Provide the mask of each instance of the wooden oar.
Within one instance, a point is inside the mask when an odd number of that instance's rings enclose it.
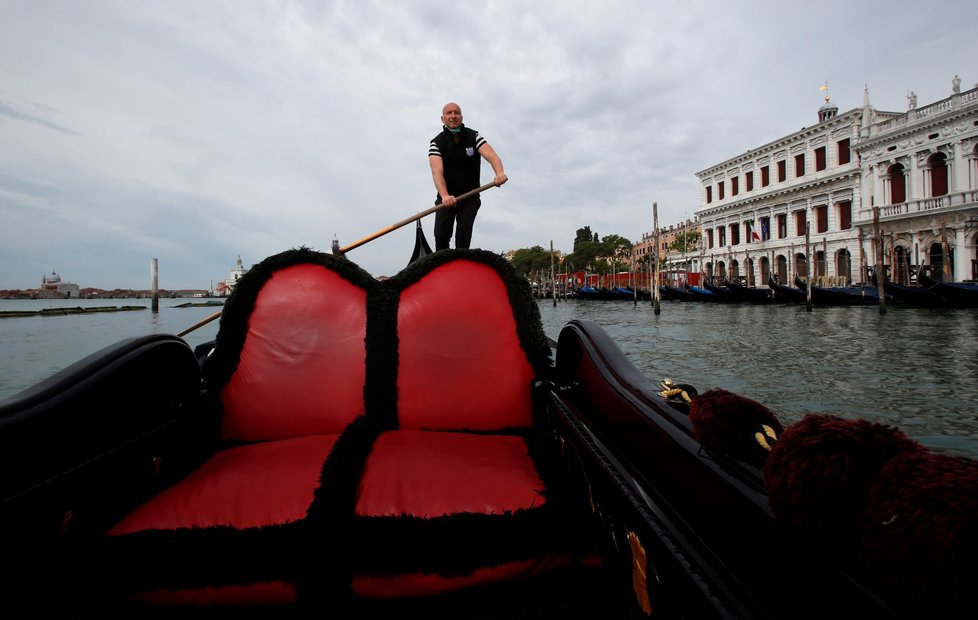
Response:
[[[441,209],[446,208],[443,203],[432,207],[411,217],[407,218],[374,233],[338,250],[339,253],[343,254],[364,244],[399,228],[416,221]],[[497,186],[492,182],[467,192],[455,198],[458,202],[470,198],[488,189]]]
[[[334,250],[334,254],[343,254],[366,243],[446,207],[445,203],[442,203],[387,227],[342,248]],[[221,317],[222,311],[218,311],[179,333],[177,337],[181,337]],[[497,185],[493,182],[481,186],[456,197],[457,203],[469,198]]]

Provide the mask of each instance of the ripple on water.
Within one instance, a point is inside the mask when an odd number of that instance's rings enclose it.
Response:
[[[971,309],[925,309],[893,307],[881,315],[877,306],[817,307],[810,312],[803,306],[662,302],[658,316],[649,303],[560,300],[554,308],[551,299],[539,304],[545,329],[553,339],[570,318],[588,318],[605,328],[625,354],[655,385],[665,377],[695,385],[700,392],[718,386],[764,403],[789,424],[812,412],[825,412],[897,426],[929,447],[978,457],[978,311]]]

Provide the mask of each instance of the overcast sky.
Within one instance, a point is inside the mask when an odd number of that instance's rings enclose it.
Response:
[[[33,288],[51,271],[83,287],[149,288],[151,259],[158,258],[161,288],[207,288],[227,277],[239,254],[247,267],[277,252],[303,245],[327,251],[335,237],[343,247],[432,207],[435,193],[427,160],[428,141],[441,130],[440,110],[448,100],[460,103],[466,125],[478,130],[502,157],[510,182],[484,193],[472,245],[497,252],[537,245],[570,253],[577,228],[639,240],[652,226],[652,202],[657,202],[661,226],[694,216],[699,201],[698,171],[817,122],[825,81],[840,112],[861,106],[865,85],[877,110],[906,111],[908,90],[915,90],[920,106],[949,96],[955,73],[966,90],[978,82],[978,2],[951,0],[925,8],[919,1],[640,1],[610,0],[461,1],[41,0],[0,0],[0,289]],[[347,256],[375,275],[393,275],[405,265],[414,246],[413,223],[352,250]],[[432,246],[433,215],[421,221]],[[483,183],[491,179],[491,169],[483,162]]]

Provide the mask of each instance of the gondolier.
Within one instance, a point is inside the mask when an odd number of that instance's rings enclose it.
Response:
[[[478,194],[458,204],[456,196],[479,187],[481,158],[485,159],[492,167],[495,176],[494,182],[497,187],[508,180],[501,161],[495,151],[477,131],[464,126],[460,105],[448,102],[443,108],[441,118],[444,128],[429,144],[429,162],[437,193],[435,205],[443,204],[447,207],[436,212],[434,230],[436,250],[449,248],[454,227],[456,248],[469,248],[474,223],[481,201]]]

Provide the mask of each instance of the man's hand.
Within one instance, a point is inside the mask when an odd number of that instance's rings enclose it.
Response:
[[[457,200],[454,195],[450,195],[442,199],[443,206],[444,205],[447,207],[455,207],[457,204]]]
[[[494,185],[498,187],[504,184],[508,179],[507,174],[500,174],[495,176],[494,181]]]

